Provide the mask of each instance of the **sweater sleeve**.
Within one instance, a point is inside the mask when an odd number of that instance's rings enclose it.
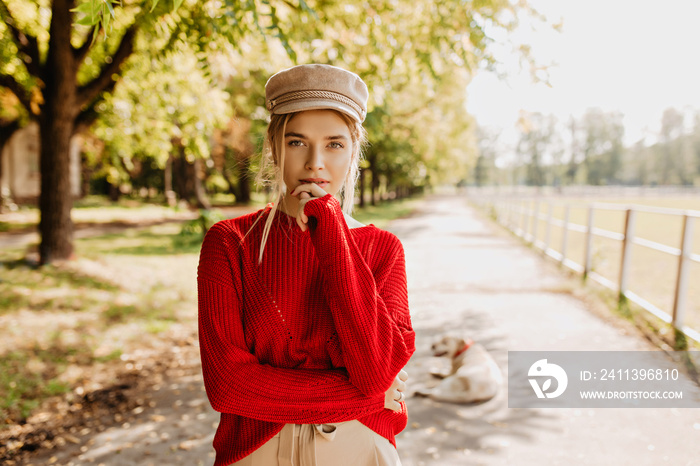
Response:
[[[203,242],[198,269],[199,336],[203,375],[207,394],[213,409],[223,413],[230,413],[265,421],[291,423],[310,423],[339,422],[356,419],[384,409],[384,396],[365,396],[350,381],[345,370],[282,369],[262,364],[249,351],[245,341],[241,317],[240,274],[235,273],[228,255],[232,250],[228,240],[231,236],[220,221],[209,230]]]
[[[373,270],[369,266],[350,233],[337,199],[329,194],[321,198],[314,199],[306,203],[304,211],[308,217],[316,217],[315,226],[311,231],[311,237],[324,277],[326,292],[343,353],[343,359],[352,383],[367,395],[371,396],[386,392],[400,370],[404,367],[415,350],[415,334],[412,328],[408,306],[406,274],[403,246],[395,235],[385,232],[377,237],[370,253]]]

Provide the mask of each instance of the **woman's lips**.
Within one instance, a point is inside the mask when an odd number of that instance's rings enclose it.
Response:
[[[313,183],[322,186],[329,184],[329,181],[320,179],[305,179],[303,180],[299,180],[304,184],[308,184]]]

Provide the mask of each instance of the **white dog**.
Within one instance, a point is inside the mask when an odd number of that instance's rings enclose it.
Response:
[[[452,365],[450,373],[446,374],[431,374],[442,379],[436,387],[416,394],[428,396],[434,400],[458,403],[465,403],[486,401],[494,397],[502,386],[502,375],[499,367],[483,346],[468,339],[452,336],[446,336],[431,346],[435,357],[450,357]]]

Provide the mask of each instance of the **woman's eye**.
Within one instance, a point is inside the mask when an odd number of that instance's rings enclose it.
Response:
[[[332,148],[342,149],[344,147],[342,143],[336,142],[331,142],[330,145],[331,149]]]
[[[289,146],[302,146],[303,144],[304,143],[300,140],[290,140],[288,143]]]

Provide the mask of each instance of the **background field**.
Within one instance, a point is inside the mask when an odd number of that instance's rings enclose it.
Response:
[[[678,257],[633,244],[629,275],[628,289],[670,314],[672,309],[678,266]],[[597,203],[601,208],[607,204],[638,205],[700,211],[700,197],[679,196],[675,197],[599,197],[546,197],[540,198],[539,213],[547,215],[548,202],[553,202],[552,218],[564,220],[565,205],[571,205],[569,222],[581,225],[587,225],[588,204]],[[683,216],[641,212],[636,213],[635,236],[677,248],[681,245]],[[615,283],[619,281],[622,242],[594,235],[592,261],[592,270]],[[696,330],[700,330],[700,264],[691,262],[685,324]],[[623,234],[625,221],[625,210],[608,210],[596,208],[593,223],[595,227]],[[584,264],[585,250],[585,233],[569,231],[566,257],[580,264]],[[552,249],[561,252],[563,229],[552,224],[549,244]],[[692,247],[693,253],[700,254],[700,218],[695,223]],[[545,242],[547,234],[547,221],[538,220],[536,240]],[[536,202],[532,201],[522,201],[531,209]],[[533,231],[531,222],[528,232]]]

